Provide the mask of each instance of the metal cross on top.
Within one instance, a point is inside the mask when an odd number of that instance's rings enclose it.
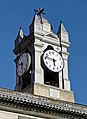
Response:
[[[37,13],[37,15],[46,14],[42,11],[44,11],[44,8],[39,8],[39,10],[35,10],[34,8],[35,13]]]

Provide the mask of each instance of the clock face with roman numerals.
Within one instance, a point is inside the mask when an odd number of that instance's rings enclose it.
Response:
[[[17,72],[18,76],[22,76],[23,74],[27,72],[30,66],[31,60],[30,54],[28,53],[23,53],[19,58],[17,64]]]
[[[50,70],[54,72],[59,72],[63,69],[64,65],[64,63],[63,59],[59,53],[57,51],[53,50],[48,50],[44,52],[43,57],[43,61],[46,67]]]

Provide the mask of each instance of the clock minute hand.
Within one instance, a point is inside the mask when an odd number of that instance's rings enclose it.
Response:
[[[45,59],[49,59],[49,60],[53,61],[53,58],[49,58],[51,57],[46,56]]]
[[[55,65],[55,61],[58,61],[53,58],[46,56],[45,59],[47,58],[48,59],[52,61],[53,61],[54,67]]]

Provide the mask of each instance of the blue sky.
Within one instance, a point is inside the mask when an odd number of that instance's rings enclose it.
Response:
[[[11,89],[14,89],[15,85],[16,76],[15,73],[15,64],[13,61],[15,57],[15,55],[13,53],[14,45],[14,41],[18,33],[20,26],[22,27],[25,34],[28,35],[29,31],[29,25],[30,25],[34,15],[34,13],[33,9],[38,9],[39,7],[43,7],[45,10],[46,15],[45,16],[52,25],[53,27],[53,31],[56,32],[57,32],[59,25],[61,19],[64,24],[69,33],[69,34],[71,45],[69,49],[70,54],[69,59],[69,78],[71,82],[71,87],[75,94],[75,97],[76,103],[84,104],[87,105],[87,0],[12,0],[0,0],[0,87]]]

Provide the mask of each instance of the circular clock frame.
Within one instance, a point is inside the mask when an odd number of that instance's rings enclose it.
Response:
[[[46,50],[42,56],[43,66],[45,67],[45,71],[46,69],[52,72],[58,73],[59,72],[63,69],[64,65],[64,61],[62,57],[57,51],[53,50]]]
[[[19,58],[17,64],[17,75],[19,76],[23,76],[29,69],[31,62],[31,57],[29,53],[23,53]]]

